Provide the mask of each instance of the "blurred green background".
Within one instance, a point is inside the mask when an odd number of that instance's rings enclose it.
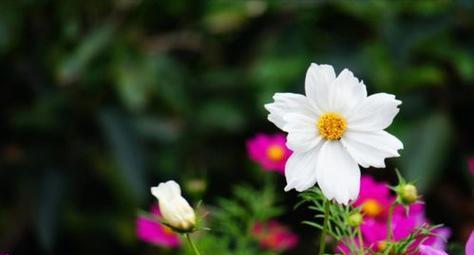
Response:
[[[474,2],[469,0],[407,1],[315,1],[306,0],[242,1],[81,0],[73,1],[45,0],[0,0],[0,80],[1,128],[0,153],[0,250],[15,254],[150,254],[147,245],[137,240],[134,227],[137,209],[147,209],[153,200],[147,188],[172,177],[185,185],[195,179],[207,183],[206,192],[190,197],[211,205],[217,198],[229,195],[234,184],[247,183],[257,186],[256,167],[247,159],[244,141],[261,131],[272,133],[278,130],[267,120],[263,104],[269,102],[274,92],[303,92],[305,71],[311,62],[333,64],[338,72],[347,67],[368,86],[369,93],[384,92],[393,93],[404,102],[390,130],[404,141],[405,147],[398,160],[389,160],[390,170],[372,170],[364,171],[394,181],[393,167],[398,167],[408,179],[416,180],[427,201],[428,216],[436,223],[445,223],[454,230],[452,241],[463,242],[474,225],[473,178],[467,169],[467,158],[474,153]],[[283,192],[284,178],[279,176],[277,187],[289,208],[286,218],[298,230],[302,216],[290,213],[296,194]],[[308,254],[302,251],[291,254]]]

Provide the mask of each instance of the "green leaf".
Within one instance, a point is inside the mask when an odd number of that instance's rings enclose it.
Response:
[[[143,109],[146,105],[151,94],[156,91],[155,84],[157,82],[155,78],[155,65],[151,58],[141,56],[133,58],[119,59],[117,65],[114,70],[115,77],[119,94],[126,106],[131,110],[136,112]]]
[[[244,115],[241,109],[235,104],[225,101],[211,101],[204,105],[201,109],[198,120],[199,120],[201,128],[204,130],[212,131],[217,129],[229,131],[235,131],[239,130],[244,126],[245,120]]]
[[[65,83],[70,83],[79,79],[81,75],[85,74],[86,69],[89,63],[102,52],[105,47],[112,41],[115,29],[115,26],[109,23],[105,23],[95,29],[82,41],[72,53],[71,55],[65,57],[59,64],[57,72],[57,76],[60,82]]]
[[[21,11],[20,7],[14,6],[17,4],[10,3],[4,0],[0,5],[0,54],[9,50],[13,46],[17,36],[22,30],[22,25],[23,21],[20,16]]]
[[[41,181],[39,189],[38,210],[36,216],[36,233],[41,246],[44,250],[51,251],[53,248],[57,232],[57,227],[59,220],[60,203],[62,200],[64,192],[64,176],[57,171],[53,170],[50,170],[46,172]]]
[[[302,90],[304,87],[304,79],[305,71],[309,64],[310,60],[298,54],[294,56],[269,56],[262,57],[260,61],[254,65],[251,75],[252,82],[258,87],[259,92],[257,100],[257,106],[260,106],[260,111],[264,111],[263,105],[272,101],[271,99],[275,92],[288,90],[293,85],[297,85],[296,87]],[[302,81],[298,85],[296,81]]]
[[[134,200],[139,202],[143,201],[145,197],[146,187],[144,179],[145,169],[144,149],[139,140],[135,129],[133,129],[128,119],[118,111],[110,109],[105,109],[100,112],[99,117],[100,124],[107,139],[111,150],[114,155],[117,162],[120,175],[126,190],[130,192]]]
[[[408,181],[416,181],[418,188],[422,191],[426,191],[435,180],[440,176],[440,172],[445,162],[451,143],[451,126],[448,117],[443,113],[438,112],[433,114],[417,123],[413,124],[406,129],[402,139],[405,148],[402,152],[402,156],[399,158],[400,162],[401,170]]]

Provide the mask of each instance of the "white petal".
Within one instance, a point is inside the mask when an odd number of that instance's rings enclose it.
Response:
[[[303,95],[291,93],[277,93],[273,96],[274,102],[272,103],[266,104],[265,107],[269,112],[268,119],[278,127],[282,130],[286,122],[285,122],[283,118],[284,115],[290,113],[303,113],[307,115],[316,115],[316,114],[313,108],[309,103],[307,98]]]
[[[287,141],[287,145],[292,151],[297,152],[305,152],[309,150],[314,148],[321,140],[321,136],[319,134],[316,123],[317,119],[311,116],[306,116],[302,114],[288,114],[283,117],[286,123],[283,129],[284,131],[288,132]]]
[[[326,141],[322,147],[320,153],[317,168],[317,181],[324,195],[329,199],[334,199],[339,203],[344,204],[348,204],[349,201],[355,201],[358,197],[360,185],[360,170],[357,164],[343,147],[339,141]]]
[[[173,199],[177,196],[181,196],[181,190],[179,184],[172,180],[171,180],[164,183],[160,183],[158,186],[154,187],[151,188],[151,192],[153,196],[154,196],[159,200],[169,200]]]
[[[351,111],[355,106],[359,104],[367,97],[367,93],[366,86],[355,77],[352,72],[345,68],[338,76],[334,81],[330,89],[330,103],[329,101],[330,108],[328,110],[345,114]]]
[[[306,95],[309,99],[310,103],[319,110],[319,113],[325,112],[329,110],[329,92],[331,83],[336,79],[335,73],[333,67],[329,65],[319,65],[312,63],[308,69],[306,74],[305,83],[305,91]]]
[[[316,181],[316,165],[320,148],[320,146],[313,149],[306,152],[300,153],[293,153],[289,158],[286,164],[285,169],[285,175],[287,183],[285,190],[286,191],[293,189],[298,190],[296,191],[301,192],[315,185]]]
[[[169,182],[161,183],[155,187],[151,187],[151,192],[158,200],[160,208],[161,213],[163,218],[167,223],[176,228],[182,230],[188,230],[194,227],[195,223],[195,216],[193,208],[189,204],[181,195],[181,190],[179,185],[174,181],[167,181]]]
[[[386,128],[392,123],[393,119],[399,111],[398,107],[401,103],[401,100],[396,100],[394,95],[383,93],[378,93],[370,96],[363,100],[359,105],[354,108],[348,116],[348,129],[354,130],[369,131],[381,130]]]
[[[395,157],[399,156],[398,150],[403,149],[403,143],[394,136],[383,130],[367,132],[347,130],[341,140],[342,143],[347,150],[357,163],[366,168],[371,166],[380,168],[385,167],[385,158]]]

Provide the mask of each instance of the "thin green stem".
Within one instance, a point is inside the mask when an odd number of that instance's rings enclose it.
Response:
[[[187,234],[184,234],[186,238],[186,240],[187,240],[195,255],[201,255],[199,251],[194,243],[191,238],[189,234],[190,233],[185,233]]]
[[[359,250],[361,255],[364,255],[365,254],[364,247],[363,239],[360,226],[358,226],[357,229],[357,233],[359,244]]]
[[[326,233],[328,232],[329,220],[329,210],[330,202],[329,200],[325,200],[324,222],[323,227],[323,228],[320,239],[320,246],[319,255],[325,254],[324,253],[326,242]]]
[[[387,241],[390,242],[392,238],[393,233],[392,226],[392,220],[393,212],[395,207],[395,203],[394,203],[390,206],[387,219]]]

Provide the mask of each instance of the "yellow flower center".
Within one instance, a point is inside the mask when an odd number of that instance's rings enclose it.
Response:
[[[377,244],[377,246],[378,250],[383,252],[384,251],[387,249],[387,242],[385,241],[379,241]]]
[[[341,138],[345,131],[347,127],[346,121],[344,117],[337,113],[332,112],[328,112],[321,115],[317,123],[317,127],[322,137],[328,140],[337,140]]]
[[[282,147],[278,145],[271,145],[267,150],[267,155],[269,159],[275,161],[279,161],[283,159],[284,155],[284,151]]]
[[[367,199],[369,200],[365,201],[362,207],[362,211],[367,215],[371,217],[375,217],[379,215],[382,212],[383,208],[382,207],[376,200],[372,199]]]

